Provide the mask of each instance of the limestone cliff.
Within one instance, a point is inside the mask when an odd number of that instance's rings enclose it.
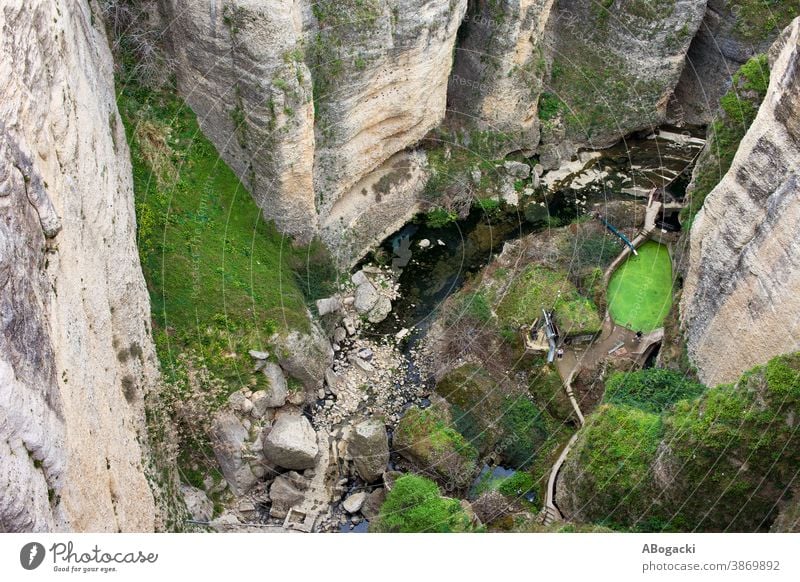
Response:
[[[146,436],[143,397],[157,382],[158,370],[150,335],[150,308],[135,245],[135,220],[128,148],[115,103],[112,61],[102,26],[86,3],[57,0],[8,0],[0,11],[0,184],[0,483],[0,531],[51,530],[104,531],[151,531],[156,525],[157,514],[153,494],[145,477]]]
[[[275,220],[280,229],[304,241],[321,232],[330,246],[357,246],[356,255],[374,240],[358,245],[345,236],[359,224],[369,223],[379,235],[414,214],[424,160],[413,156],[402,163],[393,188],[371,188],[386,174],[392,174],[398,160],[384,164],[395,154],[417,142],[444,118],[447,84],[457,30],[466,7],[466,0],[386,0],[348,1],[238,0],[227,2],[192,0],[164,0],[165,20],[170,25],[164,35],[172,46],[180,92],[199,117],[203,129],[250,190],[267,217]]]
[[[606,147],[630,132],[651,127],[664,121],[669,100],[684,67],[686,51],[703,18],[706,0],[683,0],[656,2],[585,2],[569,0],[508,0],[500,2],[472,2],[465,18],[450,87],[450,120],[454,125],[501,133],[506,137],[501,153],[519,150],[534,152],[538,149],[545,167],[555,167],[581,146]]]
[[[780,0],[767,4],[742,0],[709,0],[703,20],[686,54],[686,63],[675,91],[675,95],[670,105],[669,116],[674,123],[706,124],[711,121],[720,99],[730,85],[731,77],[742,64],[755,55],[766,52],[779,33],[800,10],[800,3],[796,0]]]
[[[800,244],[796,235],[800,226],[800,186],[798,182],[798,160],[800,156],[800,128],[797,121],[797,111],[800,104],[800,20],[796,19],[773,46],[770,55],[772,73],[767,95],[753,123],[741,143],[730,169],[719,184],[708,196],[692,227],[688,269],[681,304],[682,321],[687,334],[689,355],[696,365],[701,379],[708,384],[732,381],[743,371],[778,354],[796,350],[800,347],[800,308],[797,291],[800,286]]]
[[[463,23],[448,92],[449,116],[454,124],[505,134],[508,138],[505,150],[510,151],[523,149],[535,150],[539,142],[538,101],[546,71],[545,57],[550,50],[546,43],[545,29],[553,10],[554,0],[511,0],[498,2],[471,2]]]

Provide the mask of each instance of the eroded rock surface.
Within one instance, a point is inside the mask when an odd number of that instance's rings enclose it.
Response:
[[[800,349],[800,240],[796,237],[800,227],[800,174],[797,169],[800,156],[800,130],[796,114],[800,106],[800,52],[798,48],[800,21],[795,20],[771,50],[771,79],[767,95],[755,120],[741,143],[730,170],[708,196],[692,227],[689,266],[682,295],[681,312],[687,335],[689,353],[703,381],[710,385],[734,380],[745,370],[776,355]]]

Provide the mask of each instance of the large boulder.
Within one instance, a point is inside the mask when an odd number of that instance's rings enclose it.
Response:
[[[269,492],[271,503],[270,516],[279,519],[284,519],[287,515],[289,510],[303,500],[307,486],[307,482],[295,472],[291,472],[276,477],[271,486]]]
[[[434,396],[430,407],[423,409],[412,407],[402,417],[394,433],[393,441],[395,450],[419,469],[431,475],[448,488],[463,489],[469,484],[476,469],[477,451],[464,437],[455,430],[447,402],[438,397]]]
[[[364,490],[350,495],[343,501],[342,506],[345,511],[351,514],[354,514],[360,511],[367,497],[367,493]]]
[[[316,434],[309,421],[303,416],[299,414],[283,414],[277,418],[274,425],[266,432],[263,442],[265,455],[268,460],[284,468],[301,470],[313,467],[318,451]]]
[[[378,299],[367,315],[367,320],[373,323],[378,323],[384,320],[392,312],[392,304],[390,298],[384,295],[380,295]]]
[[[356,288],[354,307],[359,314],[364,314],[369,312],[377,303],[380,297],[379,293],[373,285],[369,281],[365,281]]]
[[[389,461],[389,453],[388,438],[385,426],[379,419],[368,419],[357,424],[353,427],[348,440],[348,455],[352,458],[355,469],[359,477],[368,483],[378,480],[383,474]]]
[[[294,378],[302,382],[307,391],[314,392],[322,386],[325,372],[333,363],[333,350],[331,344],[316,325],[312,325],[306,334],[296,330],[286,333],[275,334],[271,339],[272,343],[276,346],[276,355],[281,368]]]
[[[228,485],[233,493],[238,496],[242,495],[254,485],[257,480],[249,465],[242,456],[249,437],[249,432],[238,417],[232,412],[226,409],[218,412],[213,419],[211,431],[211,443],[217,461]]]

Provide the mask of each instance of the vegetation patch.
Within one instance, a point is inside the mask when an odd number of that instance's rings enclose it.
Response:
[[[730,0],[729,7],[736,16],[734,30],[741,38],[755,42],[762,42],[775,37],[800,13],[800,0]]]
[[[696,398],[705,390],[705,386],[675,371],[659,368],[651,368],[632,372],[614,372],[605,383],[605,390],[604,401],[608,403],[631,406],[648,412],[659,413],[673,405],[680,400]]]
[[[443,497],[436,483],[424,477],[408,474],[397,479],[382,506],[378,518],[370,526],[370,531],[394,533],[434,533],[465,532],[471,529],[470,521],[457,499]]]
[[[636,408],[606,404],[601,406],[588,418],[574,452],[574,470],[580,472],[577,482],[571,484],[580,498],[589,501],[584,512],[589,520],[608,525],[628,522],[640,516],[652,494],[651,481],[651,467],[662,433],[662,423],[659,416]]]
[[[497,308],[497,314],[503,324],[518,328],[529,325],[542,316],[542,309],[554,311],[557,324],[564,335],[577,335],[599,332],[601,323],[597,308],[592,301],[580,295],[565,273],[540,266],[532,266],[527,268],[517,277]]]

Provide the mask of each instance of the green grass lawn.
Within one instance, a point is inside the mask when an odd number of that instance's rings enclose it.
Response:
[[[154,333],[165,373],[169,377],[176,355],[188,349],[203,356],[207,366],[234,389],[251,378],[251,363],[246,350],[267,348],[271,333],[285,329],[309,329],[304,298],[291,264],[297,249],[269,223],[265,222],[251,196],[200,131],[194,113],[170,92],[147,91],[132,84],[123,87],[117,99],[131,147],[138,228],[137,240],[152,303]]]
[[[610,314],[615,322],[632,330],[647,332],[652,331],[662,326],[665,318],[671,307],[672,297],[672,267],[668,249],[663,245],[649,240],[638,249],[638,256],[630,257],[613,275],[610,281],[607,295]]]

